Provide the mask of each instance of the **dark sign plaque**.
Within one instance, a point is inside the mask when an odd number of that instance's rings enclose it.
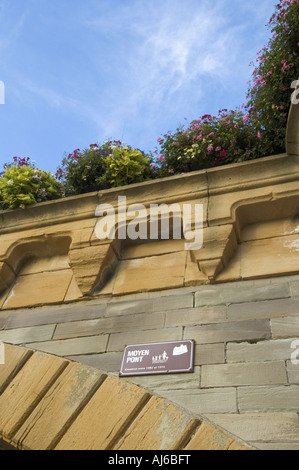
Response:
[[[131,376],[157,374],[189,373],[193,372],[194,364],[194,340],[183,340],[181,341],[175,341],[143,344],[131,345],[126,346],[124,351],[119,376]]]

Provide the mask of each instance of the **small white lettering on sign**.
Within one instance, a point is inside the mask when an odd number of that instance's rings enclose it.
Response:
[[[127,363],[141,363],[143,359],[143,356],[148,356],[149,354],[149,350],[131,350],[133,351],[128,351]]]

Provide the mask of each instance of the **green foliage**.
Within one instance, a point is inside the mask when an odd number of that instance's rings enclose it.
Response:
[[[262,130],[262,145],[264,155],[285,152],[285,131],[287,123],[289,108],[291,103],[292,83],[299,78],[299,0],[281,1],[276,6],[275,11],[267,26],[271,29],[272,36],[267,44],[257,54],[256,63],[251,62],[254,67],[253,77],[249,84],[248,97],[248,116],[253,126]]]
[[[99,178],[99,182],[109,184],[112,186],[121,186],[141,182],[151,177],[150,166],[150,160],[142,151],[127,147],[116,147],[113,149],[111,154],[104,158],[104,164],[106,168],[105,174]]]
[[[56,178],[61,181],[62,181],[66,195],[81,194],[91,192],[100,189],[98,181],[98,178],[104,175],[105,171],[103,158],[109,154],[111,145],[108,141],[100,147],[96,144],[91,144],[89,149],[85,149],[82,153],[79,148],[65,156],[60,167],[56,173]]]
[[[0,191],[1,209],[7,209],[24,208],[29,205],[48,200],[56,199],[62,196],[61,186],[50,172],[48,173],[34,167],[33,165],[29,164],[27,158],[27,163],[19,165],[17,162],[5,166],[5,170],[0,178]]]
[[[177,129],[175,133],[169,133],[158,139],[160,146],[160,156],[156,158],[155,165],[152,169],[156,176],[163,176],[207,168],[219,165],[256,158],[285,151],[285,134],[292,91],[291,86],[299,77],[299,0],[280,0],[269,22],[269,26],[273,34],[267,45],[257,55],[256,64],[253,74],[253,80],[249,82],[248,103],[242,106],[242,111],[236,110],[220,110],[217,117],[206,115],[195,121],[186,129],[182,126]]]
[[[187,129],[181,127],[173,134],[169,133],[158,139],[161,149],[161,155],[157,158],[155,168],[152,169],[159,176],[166,176],[170,174],[177,174],[222,165],[233,162],[238,162],[261,156],[260,139],[260,134],[249,124],[248,120],[243,111],[239,110],[235,111],[233,110],[229,111],[224,109],[220,111],[217,117],[209,115],[205,115],[198,120],[193,121]]]
[[[105,142],[100,148],[97,144],[91,144],[89,149],[87,149],[82,152],[78,149],[64,158],[61,167],[57,170],[56,177],[63,182],[66,194],[80,194],[112,187],[139,182],[150,177],[150,169],[149,165],[150,159],[144,155],[141,151],[133,149],[127,146],[123,147],[122,142],[113,140]]]

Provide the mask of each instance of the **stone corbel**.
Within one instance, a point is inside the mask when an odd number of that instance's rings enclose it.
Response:
[[[219,274],[229,265],[229,263],[236,251],[238,243],[235,228],[233,224],[229,224],[227,225],[208,227],[204,228],[203,240],[203,247],[199,250],[193,252],[192,255],[196,260],[199,270],[200,271],[205,274],[210,282],[214,282]]]
[[[100,288],[113,273],[119,260],[116,248],[116,242],[114,241],[107,240],[106,243],[84,247],[77,249],[71,249],[69,252],[69,263],[71,267],[78,286],[84,296],[92,295],[95,289]]]

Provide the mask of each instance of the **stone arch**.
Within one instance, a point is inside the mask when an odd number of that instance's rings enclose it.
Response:
[[[68,234],[52,235],[42,235],[18,240],[11,244],[2,258],[0,263],[0,303],[6,308],[16,308],[28,305],[37,305],[44,302],[52,303],[63,300],[67,294],[71,284],[75,284],[74,276],[69,261],[68,255],[71,242],[71,238]],[[82,295],[77,287],[76,298]],[[60,292],[57,296],[57,288]]]
[[[66,235],[54,236],[44,235],[27,239],[23,239],[16,241],[10,246],[0,263],[0,291],[1,289],[1,284],[8,288],[9,286],[24,264],[29,258],[34,257],[38,258],[45,257],[50,257],[56,255],[60,255],[67,254],[71,243],[71,237]]]
[[[13,345],[5,344],[5,364],[0,367],[0,439],[16,449],[27,450],[252,450],[252,447],[208,421],[193,415],[176,405],[118,377],[104,373],[99,370],[63,358]]]

